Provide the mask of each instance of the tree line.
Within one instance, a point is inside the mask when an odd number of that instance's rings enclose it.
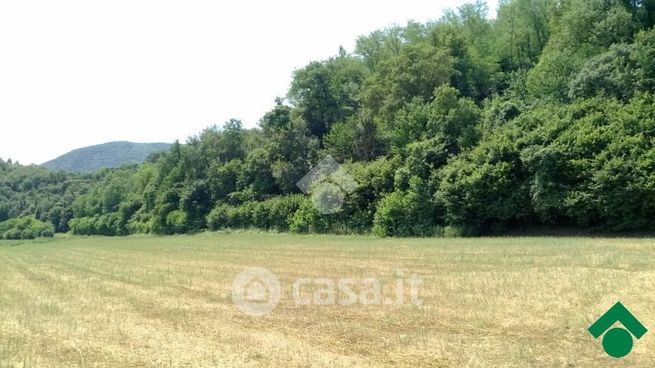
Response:
[[[358,38],[353,53],[341,48],[334,57],[312,62],[295,72],[287,96],[278,99],[256,128],[246,130],[237,119],[206,129],[183,144],[176,142],[168,152],[151,156],[144,164],[85,175],[57,173],[0,161],[0,221],[25,215],[53,225],[54,231],[87,235],[172,234],[229,228],[254,228],[292,232],[369,233],[388,236],[480,235],[529,226],[573,227],[613,231],[654,229],[655,221],[655,0],[507,0],[500,3],[496,19],[489,19],[484,2],[467,4],[432,22],[389,27]],[[296,184],[320,160],[330,154],[358,184],[337,214],[322,214]]]

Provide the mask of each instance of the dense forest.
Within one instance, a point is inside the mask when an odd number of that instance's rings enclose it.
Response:
[[[90,175],[76,175],[52,171],[36,166],[22,166],[11,161],[6,162],[0,159],[0,238],[31,238],[42,235],[43,225],[52,231],[63,232],[69,231],[68,223],[73,217],[72,205],[77,198],[86,193],[106,172]],[[50,234],[50,230],[45,233]]]
[[[382,236],[422,236],[495,234],[518,228],[540,226],[612,231],[655,229],[655,0],[502,0],[495,19],[489,19],[484,2],[467,4],[428,24],[413,22],[376,31],[358,38],[353,53],[341,48],[333,58],[312,62],[295,72],[287,96],[278,99],[256,128],[246,130],[237,119],[206,129],[183,144],[175,143],[169,151],[152,156],[143,164],[84,175],[59,173],[0,161],[0,220],[21,217],[52,225],[55,231],[86,235],[171,234],[230,228],[248,228],[300,232],[372,233]],[[296,184],[317,162],[328,156],[334,157],[357,183],[338,213],[322,214],[307,195]]]

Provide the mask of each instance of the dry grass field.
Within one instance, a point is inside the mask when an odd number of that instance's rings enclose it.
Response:
[[[299,236],[276,234],[236,233],[170,237],[65,238],[21,243],[0,242],[0,367],[398,367],[655,367],[655,239],[562,238],[406,239],[379,239],[371,237]],[[419,290],[423,305],[297,305],[291,296],[292,285],[297,278],[378,278],[383,285],[394,284],[396,270],[419,275],[423,281]],[[619,360],[606,356],[599,340],[594,340],[585,329],[619,299],[652,331],[636,342],[631,355]],[[279,277],[284,293],[275,311],[263,317],[251,317],[240,312],[232,302],[231,287],[236,274],[251,266],[268,268]]]

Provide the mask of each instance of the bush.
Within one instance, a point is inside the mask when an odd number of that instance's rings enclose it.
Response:
[[[233,206],[223,203],[219,204],[211,211],[207,217],[208,226],[210,230],[218,230],[228,228],[246,228],[253,227],[253,223],[256,216],[257,202],[246,202],[239,206]]]
[[[95,218],[91,217],[82,217],[80,218],[75,218],[69,221],[69,226],[72,233],[76,235],[95,235]]]
[[[321,213],[313,198],[308,196],[304,198],[298,210],[288,218],[289,230],[296,233],[335,233],[339,234],[362,233],[370,231],[372,224],[375,202],[366,202],[362,197],[359,190],[344,197],[344,202],[338,212],[330,214]]]
[[[35,232],[31,230],[33,229],[28,228],[23,230],[20,233],[20,239],[35,239],[36,237]]]
[[[146,234],[152,232],[152,225],[151,218],[149,214],[139,212],[131,218],[128,222],[126,226],[127,234]],[[120,235],[125,235],[121,233]]]
[[[119,231],[121,218],[119,213],[110,213],[112,214],[99,215],[91,217],[85,217],[72,219],[69,223],[70,228],[72,233],[76,235],[92,235],[115,236],[119,234]]]
[[[272,230],[285,231],[289,230],[289,223],[291,218],[301,206],[306,196],[296,194],[276,197],[260,202],[249,201],[237,206],[233,206],[223,203],[218,204],[209,214],[206,219],[209,229],[214,231],[226,228],[251,228],[253,227],[265,230]]]
[[[4,239],[11,240],[17,240],[22,239],[22,231],[17,229],[12,229],[7,231],[6,231],[3,236]]]
[[[171,232],[169,233],[178,234],[184,233],[188,230],[189,226],[188,216],[186,212],[180,210],[176,210],[169,213],[166,218],[167,229]]]
[[[230,227],[229,226],[229,213],[235,207],[225,204],[219,204],[211,211],[207,217],[207,222],[209,229],[214,231]]]
[[[246,202],[241,205],[233,208],[228,212],[228,227],[233,228],[247,228],[254,227],[253,223],[255,216],[255,210],[257,206],[257,202]]]
[[[439,187],[435,196],[437,204],[444,209],[444,221],[446,225],[456,225],[465,224],[480,229],[489,223],[517,221],[525,220],[531,213],[529,190],[529,176],[521,162],[520,149],[517,142],[523,133],[515,127],[503,127],[499,131],[472,150],[456,157],[440,173]]]
[[[22,217],[10,219],[4,222],[0,223],[0,239],[20,240],[21,239],[33,239],[39,237],[50,237],[54,236],[54,226],[53,224],[40,221],[32,217]]]
[[[479,229],[475,227],[471,226],[463,225],[450,225],[443,228],[443,237],[449,238],[458,237],[470,237],[479,235]]]
[[[292,195],[276,197],[263,202],[258,203],[254,211],[254,224],[258,227],[264,229],[271,229],[279,231],[285,231],[289,230],[289,223],[291,218],[300,208],[305,199],[304,195]]]
[[[324,217],[318,211],[309,197],[306,197],[300,207],[289,220],[289,227],[291,232],[298,233],[322,233],[326,232],[329,226]]]
[[[117,224],[118,220],[117,216],[113,216],[111,215],[102,215],[97,217],[95,223],[94,234],[97,235],[111,236],[115,236],[117,231]]]
[[[374,219],[373,234],[384,237],[389,236],[433,236],[437,231],[436,216],[436,206],[429,200],[430,196],[425,185],[424,181],[417,177],[412,177],[409,181],[409,187],[407,191],[396,191],[386,196],[380,203]]]

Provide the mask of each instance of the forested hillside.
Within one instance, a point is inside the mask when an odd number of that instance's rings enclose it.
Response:
[[[90,173],[105,168],[115,168],[126,165],[137,164],[143,163],[148,156],[152,154],[168,150],[171,145],[167,143],[142,143],[122,142],[112,142],[76,149],[41,165],[47,169],[81,173]]]
[[[96,176],[89,190],[67,196],[67,190],[46,191],[73,212],[53,219],[58,230],[82,234],[179,233],[227,228],[254,228],[301,232],[371,232],[383,236],[478,235],[531,226],[572,227],[607,231],[655,229],[655,30],[655,0],[510,0],[501,2],[496,20],[489,20],[484,3],[468,4],[428,24],[415,23],[379,30],[360,37],[353,52],[342,49],[332,58],[312,62],[295,72],[287,97],[278,99],[256,129],[245,129],[234,119],[223,126],[209,128],[137,168],[108,171]],[[296,184],[322,157],[333,156],[359,185],[346,196],[341,212],[323,215]],[[34,211],[21,206],[5,217]],[[73,175],[59,180],[60,184],[83,179]],[[38,198],[22,198],[37,207]]]
[[[23,166],[10,161],[6,162],[0,159],[0,224],[8,219],[25,218],[34,218],[43,222],[49,222],[54,226],[53,230],[60,232],[65,232],[69,230],[68,223],[73,216],[73,202],[80,195],[87,192],[96,181],[99,176],[86,175],[84,176],[51,171],[35,166]],[[0,239],[8,229],[3,232],[0,225]]]

